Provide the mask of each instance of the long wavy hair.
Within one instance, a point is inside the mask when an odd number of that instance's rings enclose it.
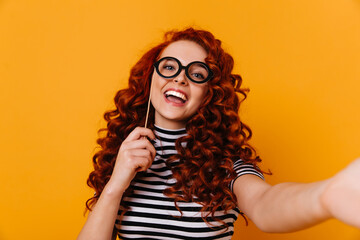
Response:
[[[90,187],[94,188],[96,192],[85,204],[89,210],[97,200],[111,176],[119,148],[123,141],[136,126],[144,126],[152,74],[154,70],[153,64],[159,57],[162,51],[171,43],[180,40],[190,40],[202,46],[208,53],[205,61],[215,75],[208,83],[209,89],[207,94],[196,113],[186,124],[187,135],[178,139],[176,143],[177,154],[171,157],[167,162],[176,180],[176,184],[166,189],[164,194],[174,199],[176,206],[179,201],[193,201],[202,204],[203,219],[209,216],[219,221],[214,215],[216,210],[229,210],[236,207],[236,199],[229,187],[231,182],[236,176],[233,166],[234,161],[240,158],[246,163],[250,163],[260,170],[257,165],[261,161],[254,149],[248,142],[252,134],[251,129],[240,120],[238,113],[241,102],[246,98],[248,89],[241,89],[242,80],[240,76],[232,73],[234,63],[233,58],[221,48],[221,41],[215,38],[210,32],[189,28],[182,31],[170,31],[165,33],[163,42],[146,52],[131,70],[128,84],[128,88],[118,91],[114,99],[115,109],[104,113],[104,118],[107,123],[107,127],[99,130],[99,134],[104,133],[103,137],[99,137],[97,142],[100,146],[100,150],[94,154],[93,159],[94,170],[90,173],[87,183]],[[154,109],[151,108],[149,119],[149,128],[154,129]],[[178,164],[170,164],[176,161]],[[129,194],[128,190],[125,195]]]

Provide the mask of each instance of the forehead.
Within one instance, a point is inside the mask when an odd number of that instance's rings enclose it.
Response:
[[[207,53],[205,49],[198,44],[192,41],[184,40],[181,40],[174,42],[167,46],[163,51],[160,56],[160,58],[169,56],[177,58],[182,64],[186,64],[195,61],[200,61],[204,62],[206,57],[207,57]]]

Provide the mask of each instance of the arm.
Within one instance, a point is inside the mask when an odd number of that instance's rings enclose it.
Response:
[[[360,186],[357,186],[359,181],[360,171],[360,160],[357,160],[338,174],[331,178],[326,180],[312,183],[282,183],[272,186],[266,183],[257,177],[250,175],[245,175],[238,178],[234,184],[234,192],[237,198],[238,206],[262,231],[269,232],[288,232],[300,230],[314,225],[332,217],[334,217],[351,225],[360,227]]]
[[[116,239],[116,233],[114,230],[114,226],[121,200],[123,194],[117,194],[106,186],[103,191],[99,199],[88,216],[88,218],[77,239],[79,240],[84,239]]]
[[[155,137],[151,130],[143,128],[137,128],[133,131],[132,131],[122,144],[119,150],[114,168],[110,179],[104,188],[98,200],[90,213],[86,222],[77,239],[82,240],[84,239],[89,240],[94,239],[98,240],[102,239],[107,240],[112,239],[116,239],[116,233],[114,230],[114,226],[123,193],[128,187],[138,171],[144,171],[150,167],[155,156],[155,149],[151,144],[144,136],[154,139]]]

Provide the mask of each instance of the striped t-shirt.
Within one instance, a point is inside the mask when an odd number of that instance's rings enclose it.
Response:
[[[178,138],[187,134],[185,129],[175,130],[168,130],[155,126],[155,131],[156,139],[154,145],[156,152],[156,156],[152,165],[142,176],[133,181],[131,185],[134,191],[130,196],[123,199],[129,207],[120,223],[120,217],[121,211],[118,212],[118,218],[115,223],[120,239],[204,239],[230,239],[233,234],[234,223],[240,212],[237,208],[225,212],[221,210],[216,211],[215,216],[228,224],[228,228],[217,221],[212,220],[209,216],[207,220],[211,225],[206,224],[201,217],[201,211],[202,205],[192,202],[178,202],[178,205],[182,211],[182,215],[176,208],[174,204],[174,200],[164,195],[163,191],[167,188],[175,183],[171,170],[167,166],[165,162],[172,155],[176,154],[175,142]],[[251,164],[244,164],[240,159],[233,164],[238,177],[245,174],[253,174],[263,178],[262,174],[255,170]]]

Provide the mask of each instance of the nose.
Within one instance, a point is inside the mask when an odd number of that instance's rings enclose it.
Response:
[[[174,77],[173,81],[176,83],[183,85],[187,85],[188,83],[188,81],[185,73],[185,69],[182,69],[182,70],[178,75]]]

